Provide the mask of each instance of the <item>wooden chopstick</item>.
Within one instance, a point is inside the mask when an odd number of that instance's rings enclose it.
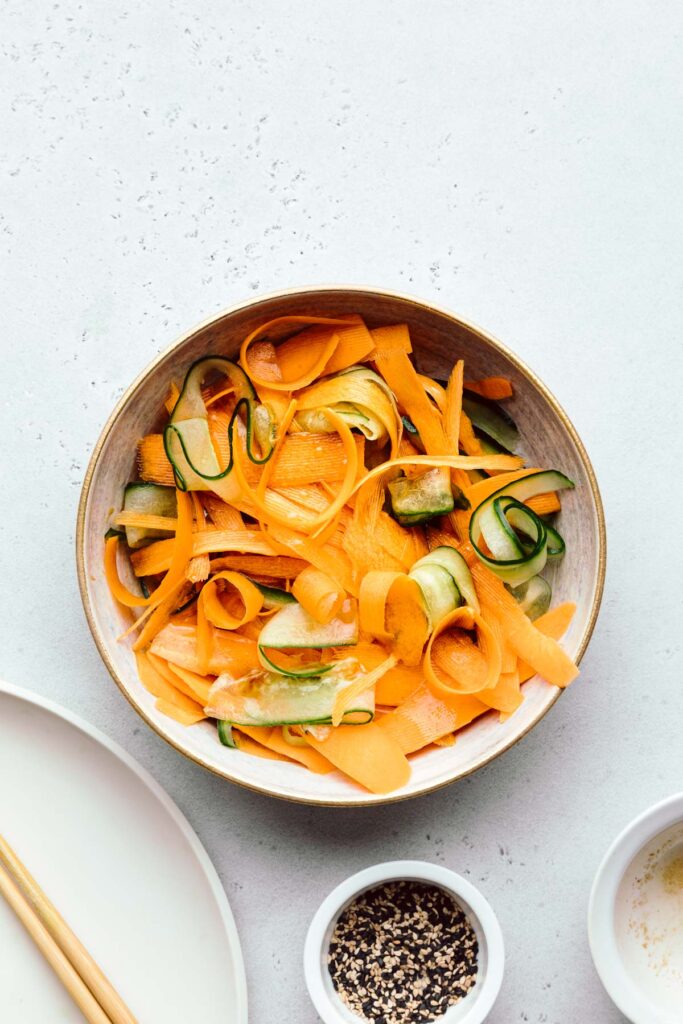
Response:
[[[97,964],[67,924],[4,838],[0,835],[0,891],[22,922],[89,1022],[93,1024],[137,1024],[137,1021]],[[81,986],[75,984],[74,975]],[[83,989],[90,1000],[85,999]]]
[[[111,1018],[106,1014],[62,951],[41,922],[4,867],[0,866],[0,892],[26,929],[30,936],[77,1006],[90,1024],[112,1024]]]

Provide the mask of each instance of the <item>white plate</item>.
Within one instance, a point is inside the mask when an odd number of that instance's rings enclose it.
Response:
[[[140,1022],[172,1024],[247,1024],[247,999],[243,960],[234,920],[217,874],[193,830],[170,798],[132,758],[98,731],[60,707],[0,681],[0,829],[111,980]],[[3,1024],[82,1024],[82,1018],[8,907],[0,898],[0,1014]]]

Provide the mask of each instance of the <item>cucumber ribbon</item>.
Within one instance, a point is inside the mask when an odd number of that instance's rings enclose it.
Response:
[[[239,486],[231,476],[234,460],[235,429],[243,436],[247,455],[254,464],[264,465],[273,453],[275,429],[273,418],[267,406],[259,403],[249,379],[241,368],[226,358],[211,356],[196,361],[190,368],[164,434],[164,448],[173,468],[178,490],[212,490],[229,503],[240,493]],[[221,470],[212,441],[208,420],[208,413],[201,388],[206,377],[220,373],[227,378],[237,398],[237,402],[228,426],[230,457],[227,467]]]
[[[523,502],[538,494],[574,487],[574,483],[562,473],[554,470],[536,472],[508,484],[492,494],[475,509],[470,521],[470,541],[479,560],[507,584],[514,587],[521,585],[542,571],[548,559],[558,559],[564,554],[565,546],[561,535]],[[482,540],[487,547],[484,551]]]

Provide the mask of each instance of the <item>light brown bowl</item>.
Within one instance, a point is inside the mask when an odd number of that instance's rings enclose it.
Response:
[[[479,769],[524,736],[554,704],[561,691],[534,677],[524,687],[525,699],[519,710],[502,725],[492,712],[463,731],[454,747],[434,749],[413,758],[412,778],[406,787],[388,796],[373,796],[337,774],[320,776],[294,765],[260,759],[220,746],[214,725],[206,723],[186,728],[156,711],[154,699],[139,682],[130,644],[116,641],[131,620],[110,596],[103,572],[103,537],[112,509],[121,508],[123,486],[134,477],[136,443],[140,436],[160,428],[160,415],[171,381],[180,381],[189,365],[203,354],[216,353],[234,357],[242,340],[256,325],[281,315],[360,313],[371,327],[407,321],[419,370],[445,378],[457,357],[464,357],[468,379],[498,374],[512,379],[515,395],[509,406],[524,439],[522,452],[534,465],[560,469],[576,482],[576,490],[563,494],[560,527],[568,552],[552,578],[554,602],[573,600],[578,609],[563,645],[577,661],[586,649],[598,613],[605,574],[605,525],[600,495],[590,461],[570,420],[542,383],[519,359],[486,332],[433,305],[394,293],[353,287],[323,287],[294,290],[257,298],[218,314],[181,337],[137,378],[118,403],[95,446],[83,486],[77,523],[77,560],[81,594],[90,629],[107,668],[128,700],[154,730],[185,755],[212,771],[247,787],[289,800],[328,805],[366,805],[396,801],[434,790]]]

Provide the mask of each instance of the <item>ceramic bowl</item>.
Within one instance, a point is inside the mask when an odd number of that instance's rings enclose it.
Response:
[[[417,881],[435,885],[449,893],[467,914],[477,937],[479,949],[477,982],[463,999],[438,1018],[435,1024],[481,1024],[491,1011],[501,987],[504,970],[504,943],[499,923],[488,901],[470,882],[445,867],[418,861],[396,861],[377,865],[359,872],[340,884],[323,902],[312,920],[306,939],[304,953],[304,972],[309,994],[317,1012],[324,1024],[356,1024],[360,1020],[342,1001],[334,988],[327,966],[327,951],[337,920],[346,907],[366,890],[390,881],[403,880]]]
[[[683,950],[683,795],[682,791],[651,807],[627,826],[608,850],[596,874],[589,903],[588,926],[591,951],[596,968],[604,986],[613,1001],[632,1024],[679,1024],[683,1019],[683,973],[680,968]]]
[[[77,553],[80,587],[88,623],[106,666],[131,704],[156,732],[183,753],[211,771],[250,788],[286,799],[317,804],[364,805],[389,802],[432,791],[479,769],[523,737],[553,705],[562,691],[536,678],[525,684],[525,699],[519,710],[502,724],[495,713],[487,715],[463,731],[456,746],[429,750],[413,758],[412,778],[402,790],[384,797],[371,794],[337,774],[315,775],[298,766],[268,761],[222,747],[211,723],[185,728],[157,711],[154,699],[138,680],[130,643],[116,641],[130,623],[128,613],[113,601],[102,572],[103,538],[112,509],[121,508],[123,486],[134,476],[137,439],[161,427],[160,413],[171,382],[181,380],[190,363],[209,352],[235,357],[242,339],[258,324],[281,315],[360,313],[371,327],[398,322],[408,323],[418,369],[431,375],[446,377],[455,359],[463,356],[469,378],[500,374],[513,380],[514,398],[508,407],[521,428],[522,452],[533,465],[559,468],[575,481],[576,489],[563,495],[559,526],[567,545],[567,558],[553,573],[554,601],[574,600],[578,609],[563,643],[571,656],[578,661],[586,649],[598,612],[605,572],[605,528],[599,491],[588,456],[570,420],[543,384],[517,357],[485,331],[444,310],[418,300],[388,292],[352,287],[305,288],[258,298],[223,312],[185,334],[143,371],[119,401],[96,444],[83,485],[77,524]]]

